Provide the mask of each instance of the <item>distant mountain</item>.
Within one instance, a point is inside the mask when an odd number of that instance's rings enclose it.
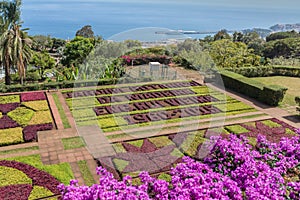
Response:
[[[300,31],[300,23],[295,23],[297,24],[277,24],[273,26],[270,27],[270,29],[274,32],[279,32],[290,31],[294,30],[298,32]]]
[[[277,24],[273,26],[272,26],[268,29],[261,28],[245,29],[241,31],[245,34],[250,32],[254,32],[254,31],[258,33],[262,38],[266,38],[269,34],[276,32],[277,32],[294,31],[300,32],[300,23],[295,23],[297,24]]]

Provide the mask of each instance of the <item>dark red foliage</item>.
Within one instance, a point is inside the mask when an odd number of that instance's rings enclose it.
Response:
[[[48,124],[31,125],[25,127],[23,130],[23,135],[24,141],[29,142],[33,141],[37,141],[37,132],[40,131],[51,130],[53,129],[53,125],[50,123]]]
[[[27,175],[28,177],[32,179],[32,185],[35,185],[43,187],[49,189],[52,193],[57,194],[59,194],[59,189],[58,191],[57,186],[61,183],[51,175],[34,167],[27,164],[22,163],[14,161],[1,160],[0,162],[0,166],[2,166],[14,168],[21,171]],[[10,198],[13,199],[20,199],[18,198]],[[1,191],[0,194],[2,193]]]
[[[9,103],[7,104],[0,104],[0,112],[3,112],[1,113],[6,114],[11,111],[16,109],[16,108],[20,106],[20,103]]]
[[[3,200],[13,200],[11,199],[18,200],[27,200],[33,188],[31,185],[27,184],[19,184],[17,185],[12,185],[1,187],[0,188],[0,199]]]
[[[8,116],[4,115],[1,119],[0,117],[0,129],[5,129],[19,127],[20,125],[18,123],[14,121],[10,118]]]
[[[46,96],[44,92],[28,92],[26,93],[21,93],[21,100],[22,102],[33,101],[42,100],[46,100]]]

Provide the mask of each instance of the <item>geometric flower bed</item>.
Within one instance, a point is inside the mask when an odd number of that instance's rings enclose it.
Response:
[[[241,102],[224,95],[223,93],[213,90],[194,81],[178,81],[176,82],[167,82],[163,84],[150,83],[138,84],[132,84],[124,86],[106,86],[100,89],[92,90],[66,91],[62,92],[72,113],[77,125],[82,126],[94,124],[98,124],[104,132],[110,132],[125,129],[129,129],[149,125],[157,125],[167,123],[179,122],[189,120],[195,120],[207,118],[215,116],[230,115],[256,111],[255,109]]]
[[[24,93],[12,95],[0,96],[0,146],[15,144],[26,142],[37,141],[37,132],[40,131],[49,130],[53,129],[53,122],[51,114],[46,97],[44,92],[32,92],[30,93]]]
[[[20,200],[35,199],[51,196],[55,194],[59,194],[57,187],[60,183],[67,183],[70,179],[74,178],[73,174],[72,174],[70,165],[66,163],[55,165],[50,165],[44,166],[41,162],[39,155],[31,155],[33,156],[18,157],[5,160],[0,160],[0,199],[16,199]]]
[[[238,136],[247,138],[252,146],[257,146],[257,137],[260,135],[266,137],[271,142],[278,142],[283,138],[291,138],[297,135],[294,130],[295,128],[277,119],[271,119],[269,120],[265,120],[232,125],[189,132],[179,133],[166,136],[160,136],[143,139],[139,139],[126,142],[113,143],[113,147],[116,153],[114,156],[104,157],[97,158],[98,165],[103,167],[113,174],[116,179],[121,179],[128,174],[135,178],[142,171],[146,171],[152,174],[160,174],[170,171],[170,168],[175,164],[181,161],[183,156],[188,156],[197,159],[202,159],[204,155],[202,151],[206,151],[207,144],[212,136],[220,136],[223,138],[229,138],[230,133]]]
[[[140,183],[133,186],[131,177],[124,177],[122,181],[118,182],[106,169],[100,167],[96,170],[100,176],[99,184],[91,187],[79,186],[76,181],[71,181],[70,186],[60,185],[59,187],[64,200],[85,199],[94,199],[95,195],[99,199],[196,199],[234,199],[238,200],[249,199],[274,199],[282,200],[287,199],[296,200],[300,199],[300,172],[299,168],[300,164],[300,135],[289,139],[283,137],[278,144],[272,143],[266,140],[265,136],[258,136],[258,140],[255,147],[250,145],[245,137],[232,134],[228,138],[216,137],[211,137],[212,141],[210,145],[209,155],[200,161],[194,160],[188,157],[184,157],[181,162],[171,169],[169,177],[164,180],[149,176],[148,172],[141,172],[139,176]],[[137,142],[136,147],[142,144]]]

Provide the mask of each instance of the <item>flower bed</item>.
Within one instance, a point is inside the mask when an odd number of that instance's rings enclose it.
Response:
[[[0,106],[0,146],[15,144],[37,140],[37,131],[51,130],[53,127],[52,123],[53,121],[45,94],[42,92],[33,92],[29,93],[22,93],[19,95],[12,95],[0,96],[0,100],[2,100]]]
[[[230,135],[226,140],[219,137],[213,137],[210,146],[210,155],[200,162],[187,157],[183,157],[183,162],[171,169],[169,182],[149,176],[148,172],[141,172],[139,176],[140,184],[137,186],[132,185],[132,178],[127,176],[122,179],[124,180],[119,182],[105,169],[100,167],[96,170],[100,176],[99,184],[91,187],[83,186],[79,186],[76,181],[71,181],[69,186],[59,185],[64,200],[84,199],[95,199],[95,197],[102,199],[209,199],[235,199],[240,200],[249,199],[275,199],[282,200],[287,199],[296,200],[300,198],[299,165],[300,167],[300,136],[295,137],[288,139],[283,137],[279,143],[270,143],[262,136],[258,136],[258,141],[255,148],[252,147],[243,135],[239,138],[235,135]],[[141,146],[141,142],[135,142],[133,146]],[[298,179],[292,178],[290,177],[297,177]],[[121,166],[123,162],[119,162]]]
[[[17,200],[37,199],[41,198],[48,197],[55,194],[59,194],[59,191],[57,187],[61,182],[66,183],[73,178],[71,171],[70,165],[65,163],[56,165],[50,165],[44,166],[41,162],[40,157],[34,154],[33,156],[10,158],[6,160],[0,160],[0,199],[19,199]]]

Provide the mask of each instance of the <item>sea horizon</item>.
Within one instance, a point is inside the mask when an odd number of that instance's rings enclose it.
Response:
[[[66,39],[74,38],[76,31],[85,25],[91,25],[96,35],[101,35],[105,40],[116,34],[133,29],[148,27],[154,27],[165,28],[173,30],[200,31],[218,31],[222,29],[231,30],[239,30],[253,28],[267,28],[278,23],[296,23],[300,22],[300,14],[295,6],[300,5],[300,3],[293,1],[289,1],[282,3],[276,0],[269,5],[269,10],[266,2],[253,1],[240,2],[234,0],[230,0],[226,3],[219,0],[214,0],[207,2],[192,0],[183,1],[173,0],[146,0],[142,1],[130,0],[89,0],[85,1],[81,0],[67,0],[63,1],[53,0],[45,0],[41,1],[35,0],[24,0],[22,7],[22,20],[24,21],[23,28],[29,28],[29,35],[48,35],[55,37]]]

